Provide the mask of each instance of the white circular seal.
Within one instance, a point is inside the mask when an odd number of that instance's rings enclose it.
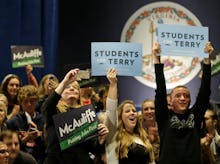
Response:
[[[142,77],[134,77],[139,81],[144,84],[150,87],[155,88],[155,76],[154,69],[153,60],[151,52],[153,44],[156,42],[157,25],[160,23],[169,24],[176,24],[196,26],[201,26],[201,24],[194,14],[184,7],[176,3],[170,2],[154,2],[156,3],[151,3],[144,6],[139,9],[129,18],[124,27],[121,36],[121,42],[129,42],[142,43],[143,47],[142,64]],[[200,61],[201,59],[197,58],[180,56],[173,57],[167,56],[162,56],[161,59],[164,64],[164,71],[166,82],[166,86],[168,90],[178,85],[183,85],[187,83],[191,80],[197,75],[201,68]]]

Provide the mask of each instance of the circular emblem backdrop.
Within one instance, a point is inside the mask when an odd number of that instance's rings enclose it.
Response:
[[[121,42],[129,42],[142,43],[143,47],[142,64],[142,77],[134,77],[139,81],[144,84],[150,87],[155,88],[155,77],[153,60],[151,52],[153,44],[157,41],[157,26],[159,23],[170,24],[178,24],[196,26],[201,26],[201,24],[194,14],[184,7],[176,3],[170,2],[155,2],[144,6],[136,11],[128,20],[125,25],[122,32],[121,37]],[[197,58],[180,56],[173,57],[167,56],[162,56],[161,59],[164,64],[164,70],[166,82],[167,89],[170,89],[177,85],[183,85],[187,83],[195,77],[201,69],[200,62],[201,59]]]

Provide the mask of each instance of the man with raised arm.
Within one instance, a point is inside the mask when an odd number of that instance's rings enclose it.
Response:
[[[209,103],[211,76],[211,69],[210,58],[204,58],[202,66],[203,74],[199,91],[196,100],[195,104],[190,108],[191,97],[190,96],[190,92],[188,88],[184,86],[178,86],[172,89],[171,94],[171,99],[170,104],[172,107],[171,111],[168,109],[166,88],[165,79],[163,70],[164,66],[160,61],[160,55],[161,49],[159,43],[155,43],[152,51],[154,58],[155,65],[156,83],[155,107],[156,119],[158,124],[158,128],[161,141],[160,150],[160,164],[201,164],[200,137],[200,132],[201,122],[203,121],[205,112],[208,107]],[[210,42],[205,45],[204,52],[209,53],[209,56],[213,53],[213,48]]]

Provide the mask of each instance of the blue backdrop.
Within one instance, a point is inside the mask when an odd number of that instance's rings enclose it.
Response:
[[[39,80],[44,74],[49,72],[54,73],[56,72],[57,48],[58,24],[58,0],[1,0],[0,3],[0,56],[1,54],[0,67],[1,72],[0,75],[0,81],[9,73],[14,73],[20,75],[26,85],[27,81],[24,68],[17,68],[15,69],[11,68],[11,54],[10,45],[39,45],[43,46],[44,55],[45,59],[45,68],[38,68],[34,69],[34,73]]]

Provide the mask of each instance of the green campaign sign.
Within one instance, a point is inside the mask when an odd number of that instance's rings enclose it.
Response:
[[[67,112],[58,114],[53,116],[53,118],[58,139],[59,139],[61,150],[64,150],[72,146],[97,136],[98,121],[96,115],[94,108],[93,108],[92,104],[88,104],[90,105],[83,106],[80,108],[75,108],[71,109]]]
[[[213,76],[219,73],[220,71],[220,52],[217,56],[216,54],[216,59],[214,60],[212,60],[212,64],[211,71],[212,69],[211,75]]]
[[[23,67],[27,65],[31,65],[41,67],[45,66],[44,65],[43,51],[41,46],[11,46],[12,62],[12,68],[14,68]]]

